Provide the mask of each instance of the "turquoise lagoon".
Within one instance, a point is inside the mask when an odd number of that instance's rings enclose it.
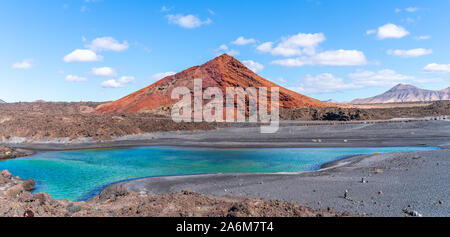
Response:
[[[0,170],[7,169],[14,175],[26,179],[33,178],[36,182],[36,192],[48,192],[56,199],[83,200],[91,197],[99,192],[105,185],[124,180],[155,176],[185,175],[192,174],[221,173],[261,173],[288,172],[310,171],[318,169],[322,164],[342,158],[346,156],[361,154],[368,154],[404,151],[439,149],[434,147],[382,147],[360,148],[269,148],[225,149],[195,148],[153,146],[149,147],[120,148],[70,151],[56,151],[40,152],[33,156],[4,161],[0,161]]]

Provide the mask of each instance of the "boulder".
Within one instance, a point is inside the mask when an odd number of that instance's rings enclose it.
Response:
[[[7,170],[3,170],[1,173],[1,174],[4,178],[11,179],[12,178],[12,174]]]
[[[106,188],[99,194],[98,199],[101,201],[109,200],[114,201],[116,200],[116,197],[129,195],[128,194],[128,192],[126,188],[121,184],[114,184],[116,185],[112,185]]]
[[[24,190],[26,191],[30,191],[34,190],[35,183],[34,180],[30,179],[26,179],[28,180],[24,180],[23,185]]]

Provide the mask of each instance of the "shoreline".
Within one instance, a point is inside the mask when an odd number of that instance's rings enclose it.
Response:
[[[227,174],[225,175],[243,176],[241,175],[256,176],[281,175],[296,175],[308,173],[316,173],[344,166],[351,162],[358,161],[371,155],[363,154],[351,154],[353,155],[338,156],[327,162],[319,164],[311,170],[287,172],[270,172],[266,173],[262,172],[248,173],[209,173],[187,174],[166,175],[152,176],[147,176],[120,180],[100,186],[88,191],[82,196],[73,201],[86,201],[93,198],[107,188],[114,185],[139,180],[159,178],[178,178],[201,177],[211,177]],[[344,147],[332,147],[323,146],[319,147],[287,147],[290,148],[346,148]],[[170,147],[199,148],[198,146],[189,146],[165,145],[163,146]],[[242,148],[237,149],[272,149],[269,147],[248,147]],[[437,148],[437,150],[444,149],[438,146],[427,146],[431,148]],[[50,151],[52,150],[41,150],[32,154],[33,155],[42,152]],[[107,148],[110,149],[126,149],[126,147],[119,147],[117,148]],[[381,148],[386,147],[393,147],[391,146],[370,146],[373,147],[377,147]],[[381,153],[384,154],[388,154],[399,153],[397,152],[391,152],[387,153]],[[211,147],[203,147],[206,149],[215,149]],[[273,147],[274,150],[281,147]],[[141,146],[132,146],[136,148]],[[407,147],[415,147],[413,146],[404,146]],[[152,145],[156,147],[160,145]],[[92,149],[84,149],[88,151]],[[235,149],[233,148],[225,148],[228,149]],[[362,146],[357,147],[361,148]]]
[[[319,172],[339,167],[346,165],[348,160],[362,159],[362,158],[371,155],[363,154],[351,154],[353,155],[338,156],[334,158],[330,161],[319,164],[311,170],[300,171],[286,172],[281,171],[279,172],[266,172],[244,173],[224,173],[220,172],[214,173],[183,174],[169,175],[147,176],[120,180],[102,185],[86,192],[83,196],[72,201],[86,201],[94,197],[110,186],[117,184],[129,182],[144,179],[158,178],[175,177],[173,178],[192,177],[211,176],[227,174],[230,175],[252,175],[256,176],[261,175],[296,175],[308,173],[312,173]],[[270,148],[241,148],[244,149],[272,149]],[[434,148],[441,149],[440,147],[430,146],[430,148]],[[399,152],[391,152],[387,153],[382,154],[388,154],[397,153]],[[181,147],[172,145],[169,147]],[[315,148],[313,147],[301,147],[304,148]],[[318,147],[321,148],[331,148],[329,147]],[[196,147],[189,147],[192,148],[198,148]],[[296,147],[289,147],[292,148],[298,148]],[[31,155],[37,154],[36,152]],[[121,149],[127,149],[122,147]],[[340,148],[345,148],[343,147],[337,147]]]
[[[259,198],[292,202],[309,206],[316,209],[324,209],[331,207],[338,211],[349,211],[354,214],[360,215],[387,216],[405,216],[404,209],[414,209],[427,216],[450,216],[450,198],[441,187],[450,181],[449,174],[438,172],[443,175],[437,180],[428,174],[436,173],[435,167],[419,167],[427,159],[438,159],[439,169],[448,170],[450,163],[446,158],[450,149],[439,149],[441,150],[395,152],[376,155],[355,155],[329,162],[323,164],[319,170],[287,173],[226,173],[195,175],[153,177],[136,179],[129,181],[119,182],[109,186],[122,185],[129,191],[154,195],[161,195],[186,190],[191,190],[197,193],[220,197],[236,197]],[[349,190],[351,199],[343,199],[344,190]],[[432,192],[415,192],[422,189],[433,189]],[[423,177],[417,173],[426,173]],[[431,209],[440,208],[437,212]],[[367,183],[361,182],[363,177]]]
[[[444,172],[450,167],[450,162],[447,158],[449,150],[444,148],[439,150],[394,152],[375,155],[354,155],[324,163],[319,170],[288,173],[256,173],[244,174],[234,173],[204,174],[142,178],[116,182],[99,188],[101,192],[98,196],[85,200],[68,201],[64,200],[56,200],[57,204],[67,205],[67,211],[72,210],[72,206],[82,206],[81,211],[77,215],[90,215],[86,205],[98,205],[99,201],[111,208],[122,205],[127,199],[146,200],[164,199],[181,195],[195,195],[195,198],[205,197],[236,202],[240,200],[251,200],[269,202],[283,202],[297,205],[306,206],[312,210],[329,210],[333,213],[346,213],[359,216],[407,216],[414,212],[426,216],[450,216],[449,195],[442,188],[450,179],[450,174]],[[49,195],[44,193],[34,193],[31,197],[51,199]],[[343,198],[343,191],[349,189],[349,198]],[[442,174],[435,180],[425,180],[434,177],[436,173]],[[164,205],[170,205],[171,202],[164,201]],[[366,182],[361,182],[361,177],[365,178]],[[64,213],[65,209],[60,209],[59,213]],[[426,167],[434,164],[435,168]],[[417,192],[423,188],[428,189]],[[118,198],[119,203],[115,203]]]
[[[405,216],[403,209],[412,209],[426,216],[450,216],[450,197],[443,188],[450,182],[450,162],[447,158],[450,153],[450,121],[424,121],[422,122],[362,124],[346,124],[311,126],[282,126],[277,134],[260,134],[258,128],[228,128],[217,131],[207,131],[188,133],[173,132],[128,136],[108,143],[74,144],[32,144],[15,144],[17,148],[33,149],[37,151],[50,150],[120,148],[140,146],[168,146],[218,148],[252,148],[309,147],[313,148],[326,147],[379,147],[408,146],[431,146],[440,148],[439,150],[398,152],[375,155],[350,156],[323,164],[319,170],[290,173],[213,174],[141,178],[133,180],[123,181],[98,188],[104,190],[112,186],[123,185],[129,191],[153,196],[188,190],[215,197],[243,197],[292,202],[323,210],[331,207],[338,211],[349,211],[354,214],[381,216]],[[349,190],[351,201],[342,197],[345,190]],[[361,182],[362,179],[368,180],[368,183]],[[53,146],[52,149],[44,149]]]
[[[25,151],[29,151],[28,155],[22,156],[20,157],[25,157],[34,155],[40,152],[61,151],[72,151],[95,150],[120,149],[147,147],[169,147],[211,149],[266,149],[289,148],[371,148],[400,147],[437,147],[442,149],[448,145],[446,144],[437,145],[425,144],[425,143],[405,145],[390,145],[384,144],[382,145],[367,143],[352,145],[354,144],[333,144],[331,145],[326,143],[318,144],[267,144],[257,144],[226,145],[213,144],[209,145],[199,144],[189,144],[153,143],[148,143],[120,144],[103,146],[97,143],[92,146],[94,147],[81,145],[81,146],[76,145],[69,147],[46,148],[53,145],[30,144],[24,145],[16,145],[4,144],[4,145]]]
[[[266,173],[262,172],[250,173],[224,173],[220,172],[216,173],[210,173],[188,174],[170,175],[148,176],[143,177],[126,179],[118,181],[103,185],[88,192],[80,198],[74,201],[86,201],[93,198],[107,188],[114,185],[141,180],[157,178],[178,178],[201,177],[208,177],[220,175],[243,175],[248,176],[255,175],[253,176],[266,175],[295,175],[307,173],[312,173],[322,171],[339,167],[346,164],[345,160],[352,158],[362,157],[367,155],[360,155],[351,155],[345,156],[341,158],[337,157],[335,160],[323,163],[319,165],[319,168],[313,170],[293,172],[280,172]]]
[[[224,173],[220,172],[214,173],[183,174],[169,175],[147,176],[142,177],[132,178],[121,180],[105,184],[88,191],[79,198],[78,198],[73,201],[86,201],[94,197],[99,194],[103,190],[111,186],[122,183],[130,182],[143,179],[166,178],[175,178],[204,177],[213,177],[217,175],[230,175],[239,176],[243,175],[254,176],[282,175],[288,175],[286,176],[303,174],[308,173],[312,173],[310,174],[321,172],[326,170],[330,170],[347,165],[350,162],[358,161],[366,157],[371,156],[366,154],[351,154],[353,155],[338,156],[334,158],[330,161],[319,164],[311,170],[300,171],[286,172],[281,171],[279,172],[270,172],[240,173]],[[435,150],[439,150],[443,148],[432,146],[429,148],[438,148]],[[384,154],[389,154],[400,153],[398,152],[391,152],[387,153],[381,153]],[[242,148],[245,149],[261,149],[259,148]],[[319,147],[322,148],[330,148],[328,147]],[[169,146],[172,147],[178,147],[176,146]],[[195,146],[190,148],[196,148]]]

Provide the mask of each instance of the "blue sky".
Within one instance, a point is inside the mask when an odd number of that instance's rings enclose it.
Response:
[[[271,1],[166,1],[73,0],[69,1],[3,0],[0,4],[0,98],[8,102],[43,100],[52,101],[102,101],[115,100],[152,83],[160,77],[207,61],[224,52],[231,54],[249,66],[260,75],[281,85],[312,97],[323,100],[332,98],[341,101],[376,95],[399,83],[408,83],[427,89],[443,89],[450,86],[450,1],[400,1],[321,0]]]

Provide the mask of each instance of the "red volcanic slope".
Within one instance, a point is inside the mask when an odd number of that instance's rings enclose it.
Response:
[[[225,87],[240,87],[244,88],[252,87],[256,88],[263,87],[267,87],[270,101],[270,87],[279,87],[279,93],[280,108],[319,107],[329,107],[335,105],[317,100],[297,93],[275,84],[259,76],[249,69],[236,59],[226,54],[224,54],[200,66],[195,66],[174,75],[166,77],[145,88],[133,93],[118,100],[98,106],[96,110],[97,113],[136,113],[149,112],[166,114],[170,113],[170,108],[179,100],[172,100],[171,97],[172,90],[177,87],[185,86],[193,91],[193,79],[202,79],[202,83],[203,89],[214,86],[221,88],[225,96]]]

